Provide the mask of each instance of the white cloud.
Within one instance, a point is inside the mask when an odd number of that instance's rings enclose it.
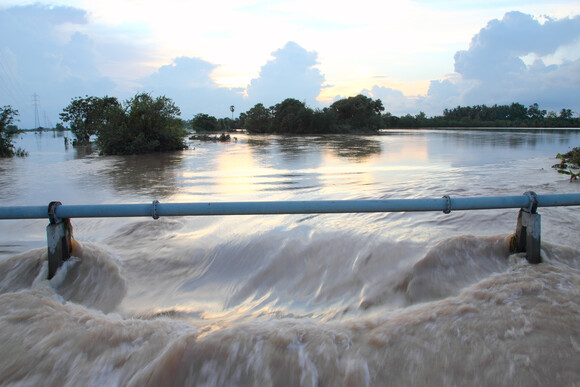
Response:
[[[316,99],[320,93],[324,82],[324,77],[316,67],[317,63],[317,53],[307,51],[295,42],[288,42],[283,48],[272,53],[273,59],[269,61],[262,67],[258,78],[252,79],[247,88],[248,100],[254,103],[260,102],[268,106],[278,103],[287,98],[294,98],[305,102],[309,105],[313,105],[317,103]]]
[[[459,105],[498,104],[507,104],[518,102],[527,105],[538,102],[543,109],[558,111],[562,108],[570,108],[580,114],[580,102],[577,97],[580,93],[580,60],[576,51],[564,50],[575,46],[580,40],[580,15],[571,18],[555,19],[545,18],[542,22],[532,16],[517,12],[509,12],[501,20],[497,19],[492,20],[474,36],[468,50],[458,51],[455,55],[455,73],[442,80],[432,80],[426,96],[412,99],[402,96],[394,101],[390,92],[391,103],[383,101],[386,106],[406,106],[410,113],[420,110],[430,115],[441,114],[443,109]],[[546,65],[543,58],[552,58],[557,52],[561,61]],[[380,96],[379,89],[375,95]]]
[[[233,104],[240,113],[259,101],[270,106],[290,97],[306,101],[311,107],[331,103],[337,93],[345,97],[361,91],[374,98],[381,98],[387,110],[397,114],[425,112],[429,115],[440,114],[444,108],[459,105],[521,102],[525,104],[537,102],[545,109],[571,108],[579,113],[579,104],[580,16],[558,19],[510,11],[501,20],[485,16],[493,11],[483,10],[483,4],[438,10],[434,3],[418,1],[383,2],[364,0],[353,7],[337,2],[283,1],[232,1],[198,3],[182,0],[170,0],[162,6],[154,2],[54,0],[63,3],[81,4],[82,9],[69,6],[50,6],[37,3],[0,9],[0,105],[11,104],[21,111],[21,126],[32,126],[34,120],[32,94],[38,93],[42,108],[54,123],[71,98],[81,95],[114,95],[123,100],[139,91],[163,94],[174,99],[182,109],[184,118],[202,112],[222,117],[229,116],[229,106]],[[496,1],[493,13],[505,6]]]

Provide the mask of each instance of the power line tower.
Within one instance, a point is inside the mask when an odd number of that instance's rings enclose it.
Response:
[[[38,129],[40,125],[39,124],[40,120],[39,119],[39,113],[38,109],[39,103],[39,98],[37,94],[35,92],[33,95],[33,102],[35,110],[35,125],[34,129]]]

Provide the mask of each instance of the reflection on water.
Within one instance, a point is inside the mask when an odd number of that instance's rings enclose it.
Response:
[[[72,149],[74,149],[75,153],[75,158],[80,159],[85,158],[89,156],[94,154],[97,151],[95,146],[91,143],[87,145],[82,145],[71,147],[73,146],[71,145],[66,145],[65,143],[65,149],[68,150],[72,147]]]
[[[161,198],[165,198],[177,193],[181,188],[182,161],[184,157],[183,152],[173,152],[169,153],[126,156],[113,158],[114,162],[107,168],[103,172],[99,177],[104,178],[105,182],[110,182],[116,191],[123,193],[137,194]]]
[[[17,140],[16,146],[21,146],[31,152],[27,159],[0,160],[0,193],[12,203],[24,204],[62,200],[78,202],[122,201],[149,201],[154,198],[168,200],[238,200],[291,199],[300,194],[300,199],[343,197],[387,197],[394,195],[410,197],[423,195],[432,183],[428,176],[436,176],[440,186],[466,191],[465,184],[489,184],[477,179],[480,171],[460,172],[461,179],[454,178],[454,168],[496,165],[495,170],[515,161],[539,157],[552,157],[578,144],[579,131],[543,130],[519,131],[494,129],[490,130],[390,130],[376,136],[334,135],[293,137],[277,136],[238,135],[238,143],[195,143],[187,150],[177,153],[107,157],[99,156],[93,147],[65,147],[62,136],[49,133],[23,133]],[[501,184],[509,188],[513,178]],[[44,187],[36,191],[31,187]]]
[[[381,142],[376,139],[360,136],[335,136],[333,137],[323,138],[319,139],[321,144],[331,149],[339,157],[358,162],[365,162],[368,158],[380,156],[382,150],[381,146]]]
[[[52,282],[46,281],[46,221],[0,221],[0,339],[4,351],[0,358],[1,382],[11,385],[69,384],[144,385],[505,385],[573,385],[580,377],[577,358],[580,346],[578,297],[580,288],[579,213],[576,208],[541,208],[543,265],[528,265],[520,255],[509,255],[507,241],[515,226],[518,209],[424,213],[388,213],[152,218],[73,219],[75,235],[80,244]],[[163,154],[103,157],[93,152],[79,158],[56,136],[25,134],[22,142],[29,142],[30,157],[0,161],[0,195],[3,205],[47,204],[52,199],[68,204],[142,203],[161,198],[164,202],[414,198],[514,195],[533,190],[540,194],[578,192],[578,186],[551,169],[555,154],[580,143],[580,131],[557,132],[459,131],[409,130],[373,136],[322,136],[294,137],[238,135],[238,143],[197,143],[186,151]]]

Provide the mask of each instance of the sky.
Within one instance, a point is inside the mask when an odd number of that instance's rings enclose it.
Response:
[[[382,100],[385,110],[395,115],[416,114],[441,115],[445,108],[482,104],[539,103],[541,108],[558,112],[564,107],[580,114],[580,3],[576,0],[528,1],[398,0],[358,0],[354,2],[319,0],[218,0],[204,2],[185,0],[78,0],[26,1],[0,0],[0,106],[10,105],[20,111],[18,127],[32,128],[37,124],[50,128],[59,122],[59,113],[77,96],[113,96],[123,101],[141,92],[172,98],[186,120],[202,112],[218,117],[231,117],[230,105],[235,105],[234,117],[258,103],[271,106],[288,98],[297,98],[312,108],[328,107],[335,100],[359,94]]]

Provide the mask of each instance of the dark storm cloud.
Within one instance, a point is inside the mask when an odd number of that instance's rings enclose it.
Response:
[[[258,78],[252,79],[247,89],[248,100],[254,103],[260,102],[267,106],[278,103],[287,98],[293,98],[303,101],[312,106],[317,103],[316,99],[322,89],[325,79],[319,70],[314,67],[317,63],[317,53],[308,51],[294,42],[288,42],[284,47],[272,53],[273,59],[269,61],[262,67]]]

